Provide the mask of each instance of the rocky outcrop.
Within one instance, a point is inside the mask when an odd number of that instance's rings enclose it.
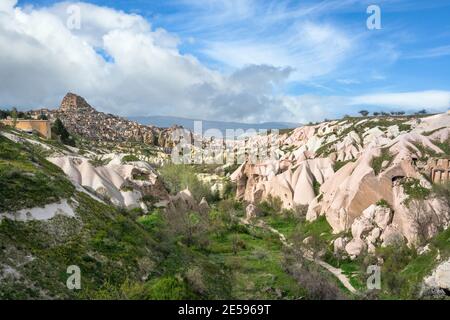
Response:
[[[166,148],[173,148],[173,132],[181,127],[176,127],[163,129],[152,126],[147,126],[110,114],[99,112],[94,108],[82,97],[72,93],[68,93],[63,99],[59,109],[53,110],[45,110],[41,112],[53,119],[59,118],[70,133],[78,135],[94,141],[109,142],[118,142],[135,141]]]
[[[68,93],[63,99],[60,106],[60,112],[64,112],[87,113],[85,112],[91,113],[95,112],[95,109],[87,103],[87,101],[82,97],[72,93]]]
[[[346,251],[350,256],[356,256],[364,251],[374,252],[376,246],[393,244],[402,241],[412,244],[418,244],[429,239],[450,224],[450,211],[444,202],[431,196],[418,201],[405,190],[404,185],[410,181],[417,181],[424,190],[431,189],[430,180],[437,183],[446,180],[448,163],[444,145],[450,142],[450,114],[441,114],[419,119],[397,117],[393,118],[388,117],[356,120],[331,121],[295,129],[291,134],[280,136],[277,142],[281,153],[277,158],[256,162],[247,161],[230,176],[237,185],[237,198],[255,204],[269,196],[280,198],[284,208],[292,208],[298,205],[308,205],[307,220],[312,221],[324,215],[335,233],[352,230],[352,239],[346,242],[342,239],[335,243],[336,250]],[[433,161],[425,161],[433,155]]]
[[[91,159],[80,156],[72,156],[66,155],[48,158],[48,160],[61,168],[68,177],[73,181],[75,185],[82,186],[100,196],[111,201],[114,205],[129,208],[141,208],[147,211],[147,206],[144,200],[144,196],[148,196],[157,200],[167,200],[169,196],[158,176],[148,163],[142,161],[138,161],[129,163],[122,163],[123,154],[111,154],[102,156],[105,161],[102,165],[96,165]]]
[[[187,188],[174,195],[170,195],[167,209],[170,211],[175,211],[179,213],[197,212],[205,214],[209,213],[210,207],[208,203],[204,197],[198,204],[191,192],[188,188]]]
[[[260,164],[244,163],[230,178],[237,183],[237,197],[248,202],[255,203],[260,201],[270,195],[281,199],[285,208],[292,208],[297,205],[307,205],[317,197],[315,187],[325,182],[328,178],[334,174],[331,159],[319,158],[317,159],[308,159],[300,162],[296,165],[290,165],[287,170],[282,170],[280,163],[274,161],[270,161]]]

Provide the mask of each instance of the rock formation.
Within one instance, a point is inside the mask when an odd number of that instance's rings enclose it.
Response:
[[[450,114],[446,113],[422,118],[392,117],[356,119],[345,119],[341,121],[331,121],[295,129],[291,134],[279,136],[275,143],[279,146],[276,159],[261,161],[247,161],[230,176],[237,185],[237,198],[252,204],[256,204],[270,195],[282,199],[283,207],[289,209],[299,205],[308,205],[307,220],[312,221],[324,215],[335,233],[352,231],[352,239],[341,239],[335,243],[336,250],[346,251],[350,256],[356,256],[367,250],[372,252],[376,246],[402,241],[412,244],[428,239],[450,224],[450,210],[440,199],[424,196],[418,202],[415,198],[413,187],[426,195],[431,192],[432,183],[447,182],[450,138]]]
[[[181,127],[176,127],[163,129],[152,126],[147,126],[110,114],[99,112],[92,107],[84,98],[72,93],[68,93],[63,99],[59,109],[53,110],[43,109],[38,112],[45,114],[51,119],[59,118],[63,123],[70,133],[78,135],[94,141],[107,142],[123,142],[130,141],[141,142],[146,144],[159,146],[165,148],[173,148],[173,132]]]
[[[124,155],[115,154],[103,155],[107,163],[100,165],[93,164],[91,159],[80,156],[71,156],[65,155],[49,158],[50,161],[61,168],[65,173],[75,184],[83,187],[106,199],[110,200],[114,205],[129,208],[141,208],[146,211],[147,205],[143,197],[148,196],[158,201],[168,200],[169,196],[158,176],[148,163],[142,161],[138,161],[130,163],[122,163],[122,159]]]

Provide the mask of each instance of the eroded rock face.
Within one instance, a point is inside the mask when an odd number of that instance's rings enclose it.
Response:
[[[382,241],[382,245],[385,246],[393,246],[401,244],[404,240],[405,238],[396,225],[390,225],[386,227],[386,228],[383,232],[380,238]]]
[[[323,214],[335,233],[351,230],[355,241],[346,244],[354,254],[362,248],[373,252],[376,246],[387,245],[404,241],[411,245],[430,239],[441,230],[447,228],[450,222],[450,211],[443,201],[431,197],[425,200],[419,205],[409,198],[402,186],[409,179],[417,180],[425,189],[431,189],[431,184],[427,182],[426,176],[434,172],[436,165],[432,168],[419,159],[430,156],[429,152],[443,155],[443,151],[436,143],[446,143],[450,137],[450,114],[442,114],[423,118],[419,121],[403,118],[403,127],[398,124],[400,118],[384,119],[392,122],[392,126],[377,126],[378,119],[363,119],[356,123],[350,120],[325,122],[314,126],[309,126],[296,129],[289,135],[280,137],[278,142],[282,151],[278,159],[244,164],[231,176],[238,186],[238,199],[256,203],[270,196],[281,198],[284,208],[291,208],[300,204],[308,204],[307,221],[313,221]],[[377,205],[382,199],[383,207]],[[339,170],[334,170],[339,163]],[[441,163],[435,161],[430,164]]]
[[[190,190],[187,188],[174,195],[171,195],[169,198],[168,204],[166,209],[170,212],[171,211],[175,211],[179,213],[183,213],[196,212],[206,214],[210,211],[210,207],[206,199],[204,198],[199,202],[196,201]]]
[[[60,106],[61,111],[66,112],[91,112],[95,111],[87,102],[85,99],[80,96],[77,95],[72,93],[68,93],[63,99]]]
[[[61,168],[68,177],[77,185],[82,186],[108,199],[115,205],[128,208],[140,208],[148,210],[143,200],[143,196],[149,196],[159,200],[167,200],[169,195],[163,184],[151,166],[147,163],[142,161],[138,161],[130,163],[122,163],[123,154],[108,154],[103,156],[104,159],[108,159],[107,163],[100,165],[95,165],[91,159],[81,156],[74,156],[64,155],[47,159]]]
[[[302,161],[297,165],[288,167],[289,169],[282,171],[280,165],[273,161],[260,164],[256,164],[244,163],[231,177],[237,184],[237,195],[238,199],[256,203],[269,196],[278,197],[281,199],[285,208],[292,208],[297,205],[307,205],[316,198],[314,187],[315,183],[321,184],[333,174],[332,160],[324,158],[309,159]]]

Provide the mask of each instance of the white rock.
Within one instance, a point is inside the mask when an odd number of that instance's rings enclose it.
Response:
[[[383,241],[382,246],[396,245],[400,243],[404,240],[404,236],[402,234],[397,228],[395,225],[391,224],[392,225],[387,226],[380,238]]]
[[[351,227],[352,235],[354,239],[361,239],[364,234],[366,234],[371,231],[374,227],[374,226],[371,220],[364,216],[360,216],[359,218],[355,219]]]
[[[74,206],[75,202],[73,200],[71,205],[65,198],[59,202],[46,205],[43,207],[37,207],[28,209],[24,209],[14,212],[8,212],[0,213],[0,218],[5,217],[12,220],[20,221],[24,221],[37,220],[42,221],[51,219],[57,215],[61,215],[71,217],[75,217]]]
[[[366,245],[364,241],[360,239],[352,239],[345,247],[345,251],[351,256],[356,257],[360,255],[366,248]]]
[[[368,244],[375,244],[379,238],[381,234],[381,229],[377,227],[376,229],[375,227],[367,237],[366,239]]]
[[[377,206],[375,211],[374,220],[378,227],[382,229],[384,229],[391,223],[392,219],[392,212],[390,208],[383,207],[379,206]]]
[[[340,237],[336,239],[335,240],[333,243],[334,249],[334,253],[336,253],[344,251],[347,243],[348,241],[348,239],[343,237]]]

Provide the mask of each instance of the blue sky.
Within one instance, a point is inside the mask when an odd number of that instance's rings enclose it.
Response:
[[[202,106],[215,109],[216,105],[206,105],[206,100],[221,104],[216,111],[202,111],[199,115],[227,120],[258,121],[275,120],[277,112],[262,112],[263,116],[257,116],[258,108],[273,108],[277,102],[273,97],[282,98],[287,110],[279,120],[287,120],[294,115],[303,121],[335,116],[355,112],[360,108],[372,110],[387,109],[402,109],[412,111],[424,107],[435,111],[448,109],[450,82],[450,0],[428,1],[411,0],[367,1],[363,0],[313,1],[202,0],[176,0],[170,1],[138,0],[134,1],[90,0],[90,4],[107,7],[124,13],[138,15],[147,21],[152,31],[163,30],[166,40],[170,38],[177,53],[185,58],[193,57],[204,68],[232,81],[237,79],[253,83],[251,90],[242,91],[230,98],[219,92],[214,97],[200,98]],[[174,114],[169,109],[170,104],[162,99],[157,101],[160,110],[132,108],[129,113],[179,115],[189,116],[195,108],[174,108]],[[16,6],[27,12],[58,6],[61,1],[47,0],[19,0]],[[368,16],[365,9],[371,4],[377,4],[381,9],[382,30],[368,30],[365,23]],[[240,118],[237,109],[227,115],[227,109],[238,105],[244,109],[245,102],[255,98],[246,96],[247,92],[253,92],[258,98],[270,96],[267,103],[258,103]],[[91,94],[93,100],[107,110],[105,99]],[[109,52],[99,44],[96,52]],[[221,87],[216,82],[214,86],[206,82],[205,87]],[[205,88],[193,91],[199,95],[205,92]],[[266,66],[258,71],[250,66]],[[257,83],[265,84],[256,88]]]

